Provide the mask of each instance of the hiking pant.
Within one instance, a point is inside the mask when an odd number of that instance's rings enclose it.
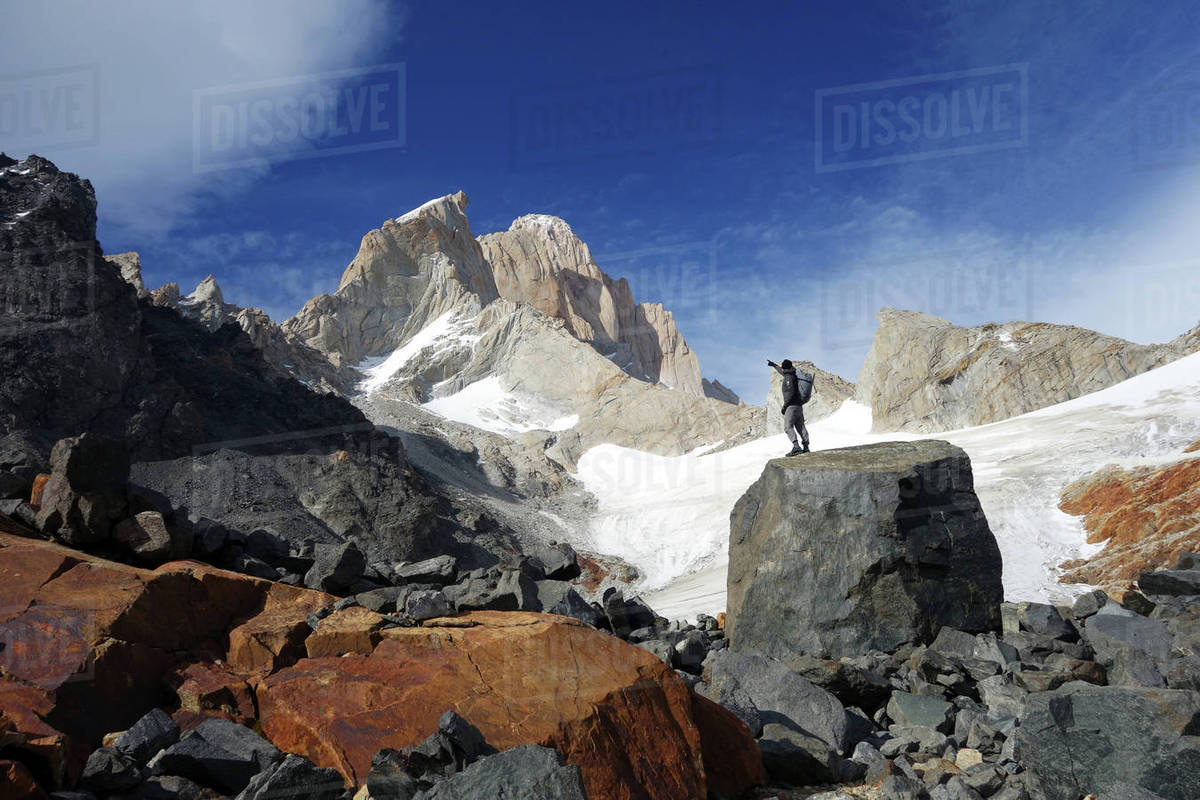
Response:
[[[793,404],[786,407],[784,414],[784,424],[785,430],[793,446],[797,446],[797,430],[803,446],[807,448],[809,444],[809,437],[804,420],[803,407],[798,404]]]

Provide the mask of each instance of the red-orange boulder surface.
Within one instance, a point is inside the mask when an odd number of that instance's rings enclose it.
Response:
[[[181,711],[206,716],[217,716],[241,723],[248,723],[256,719],[253,692],[246,678],[235,673],[226,666],[215,663],[193,663],[178,670],[170,677],[170,682],[174,687]]]
[[[1095,584],[1119,599],[1128,590],[1141,572],[1172,566],[1182,552],[1200,550],[1200,458],[1190,458],[1167,466],[1127,469],[1111,466],[1072,483],[1063,490],[1060,508],[1070,514],[1083,516],[1088,543],[1107,543],[1102,551],[1089,559],[1066,562],[1062,582]]]
[[[321,620],[316,630],[309,635],[304,642],[308,657],[339,656],[349,653],[370,654],[380,640],[380,632],[384,621],[380,614],[360,606],[352,606],[338,611]]]
[[[590,797],[610,798],[691,798],[707,796],[707,762],[725,758],[731,765],[718,776],[725,789],[739,793],[762,780],[760,756],[747,728],[722,710],[701,704],[697,714],[692,693],[670,669],[650,653],[566,617],[531,613],[482,611],[467,615],[472,627],[441,627],[435,619],[423,628],[387,628],[371,653],[306,659],[265,679],[258,692],[262,728],[277,746],[339,770],[351,782],[362,786],[377,749],[417,744],[436,729],[438,716],[451,708],[480,729],[489,743],[501,749],[528,743],[554,747],[580,768]],[[705,745],[725,751],[706,758]]]
[[[53,786],[63,785],[69,778],[77,774],[86,753],[81,748],[72,753],[70,743],[65,735],[45,721],[44,717],[50,713],[54,702],[48,694],[37,688],[5,678],[0,680],[0,747],[13,758],[38,766],[42,774],[38,776],[44,783]]]
[[[177,665],[226,658],[231,629],[252,620],[268,606],[285,602],[277,597],[303,598],[292,612],[302,620],[307,609],[329,599],[324,595],[216,569],[194,562],[174,562],[154,570],[139,569],[83,554],[58,545],[0,534],[0,667],[5,675],[46,692],[67,734],[88,743],[98,743],[105,732],[124,729],[151,708],[168,702],[171,692],[165,680],[168,670]]]
[[[489,743],[501,749],[528,742],[554,747],[580,768],[591,797],[702,799],[710,786],[734,797],[762,780],[761,758],[750,732],[733,715],[693,694],[672,670],[648,652],[567,617],[519,612],[479,612],[463,617],[428,620],[421,628],[385,627],[379,614],[353,606],[326,617],[313,632],[306,615],[333,602],[330,595],[219,570],[196,562],[173,562],[152,570],[125,566],[46,542],[0,534],[0,732],[15,762],[49,765],[44,776],[29,768],[44,790],[69,786],[89,751],[108,733],[125,729],[154,706],[172,709],[185,728],[212,714],[249,722],[256,708],[263,731],[278,747],[340,770],[350,783],[362,785],[377,750],[418,743],[435,730],[439,715],[452,708],[481,729]]]

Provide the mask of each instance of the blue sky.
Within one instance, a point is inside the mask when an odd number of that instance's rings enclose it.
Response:
[[[1196,324],[1200,311],[1195,229],[1200,149],[1200,21],[1187,2],[919,3],[602,4],[385,3],[361,0],[325,4],[270,1],[247,8],[230,1],[189,8],[146,2],[25,4],[9,11],[0,39],[0,103],[37,70],[83,71],[94,80],[95,121],[81,141],[41,140],[30,128],[6,131],[0,104],[0,150],[33,149],[94,180],[99,198],[99,236],[106,251],[138,250],[148,285],[177,280],[185,292],[212,272],[232,302],[263,307],[277,320],[292,314],[314,293],[332,291],[364,232],[434,196],[465,189],[475,234],[502,229],[524,212],[565,217],[609,273],[628,276],[638,299],[664,301],[700,357],[703,371],[759,403],[766,388],[765,357],[808,358],[853,380],[873,334],[873,313],[883,304],[915,308],[965,324],[1025,318],[1075,324],[1142,341],[1163,341]],[[405,146],[195,171],[194,93],[226,99],[257,81],[282,81],[404,63]],[[864,142],[844,126],[868,102],[870,122],[907,98],[931,110],[908,143]],[[939,112],[959,107],[952,136]]]

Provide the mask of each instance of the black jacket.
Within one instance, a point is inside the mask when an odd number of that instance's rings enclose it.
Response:
[[[782,377],[783,403],[783,408],[793,405],[802,405],[798,385],[798,377],[795,368],[789,369],[777,368]]]

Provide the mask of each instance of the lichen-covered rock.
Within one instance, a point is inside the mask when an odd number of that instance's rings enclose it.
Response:
[[[962,450],[945,442],[932,440],[907,443],[894,442],[812,453],[799,457],[769,461],[760,477],[740,499],[731,514],[727,614],[731,647],[740,651],[756,650],[783,659],[805,654],[836,658],[863,654],[872,649],[890,652],[905,642],[931,642],[944,625],[972,633],[1000,629],[1001,555],[973,489],[970,461]]]

